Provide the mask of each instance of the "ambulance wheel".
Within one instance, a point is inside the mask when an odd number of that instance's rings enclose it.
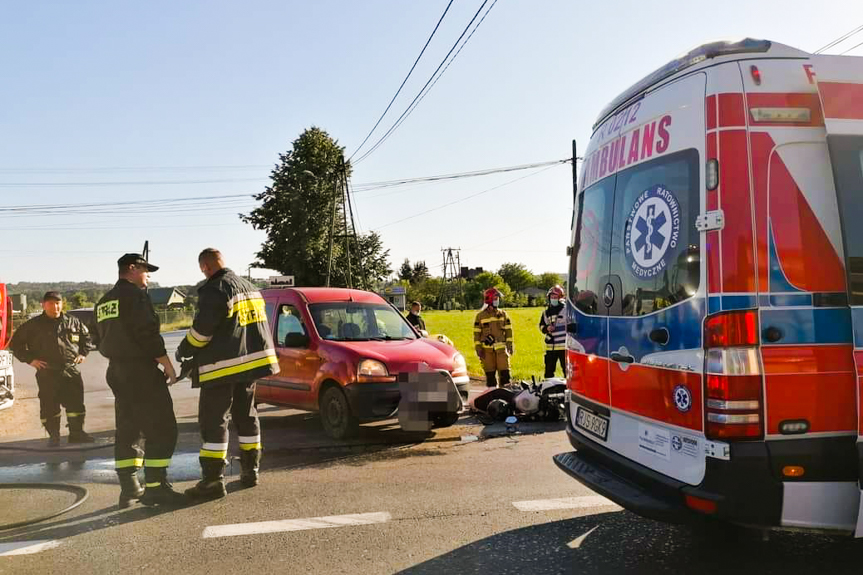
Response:
[[[458,421],[459,417],[459,413],[454,412],[450,413],[435,414],[432,418],[432,428],[444,428],[449,427],[453,425]]]
[[[320,414],[325,433],[334,439],[339,440],[346,439],[354,436],[358,433],[359,422],[352,412],[349,404],[343,392],[337,387],[333,386],[325,390],[320,401]]]

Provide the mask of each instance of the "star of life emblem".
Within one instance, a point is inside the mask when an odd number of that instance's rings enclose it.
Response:
[[[672,192],[660,185],[649,188],[637,197],[630,211],[627,221],[624,242],[626,259],[631,272],[640,279],[647,279],[658,275],[667,269],[667,255],[678,246],[680,231],[680,204]]]

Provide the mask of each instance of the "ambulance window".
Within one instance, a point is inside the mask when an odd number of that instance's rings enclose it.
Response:
[[[697,150],[686,150],[625,170],[617,175],[611,251],[611,275],[619,277],[622,288],[619,314],[626,316],[635,316],[648,314],[682,301],[694,295],[698,289],[700,276],[700,237],[694,225],[699,209],[699,170]]]
[[[578,197],[575,240],[570,261],[569,280],[570,299],[581,312],[588,314],[598,314],[600,308],[598,296],[603,288],[602,278],[607,275],[609,235],[611,225],[611,208],[615,177],[608,177],[588,188]]]
[[[849,278],[849,301],[851,305],[863,305],[863,227],[853,224],[863,220],[863,136],[840,136],[832,135],[827,138],[837,191],[839,207],[843,224],[843,232]]]

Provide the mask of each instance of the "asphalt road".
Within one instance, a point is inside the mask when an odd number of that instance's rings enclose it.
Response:
[[[265,408],[262,413],[264,452],[262,485],[250,490],[238,489],[236,461],[229,471],[229,496],[224,500],[173,510],[150,509],[137,505],[122,511],[116,509],[117,488],[110,445],[113,418],[104,430],[102,416],[92,418],[100,443],[85,452],[67,447],[47,452],[43,439],[26,428],[0,439],[0,483],[65,482],[88,487],[90,499],[71,513],[24,528],[0,531],[0,574],[149,572],[154,573],[486,573],[617,573],[770,574],[861,573],[863,549],[858,541],[792,533],[773,533],[766,541],[758,534],[736,529],[710,530],[660,524],[625,512],[558,471],[551,456],[569,449],[561,424],[521,424],[517,435],[507,435],[500,425],[485,427],[466,416],[455,426],[424,437],[403,433],[392,421],[363,426],[359,437],[345,444],[326,439],[317,417],[298,412]],[[173,388],[182,433],[169,474],[179,490],[192,485],[198,476],[197,451],[200,445],[194,414],[194,393],[181,383]],[[53,492],[0,489],[0,524],[32,518],[69,504],[70,496]],[[86,367],[95,373],[88,381],[88,410],[97,409],[107,392],[95,377],[101,368],[95,360]]]

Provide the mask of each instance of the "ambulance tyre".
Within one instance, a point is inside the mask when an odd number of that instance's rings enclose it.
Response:
[[[459,413],[455,412],[450,413],[442,413],[434,414],[432,418],[432,428],[444,428],[449,427],[453,425],[458,421],[459,417]]]
[[[350,405],[344,393],[336,386],[332,385],[325,390],[321,397],[320,404],[320,411],[322,424],[327,435],[336,440],[348,439],[358,434],[359,422],[352,412]]]

